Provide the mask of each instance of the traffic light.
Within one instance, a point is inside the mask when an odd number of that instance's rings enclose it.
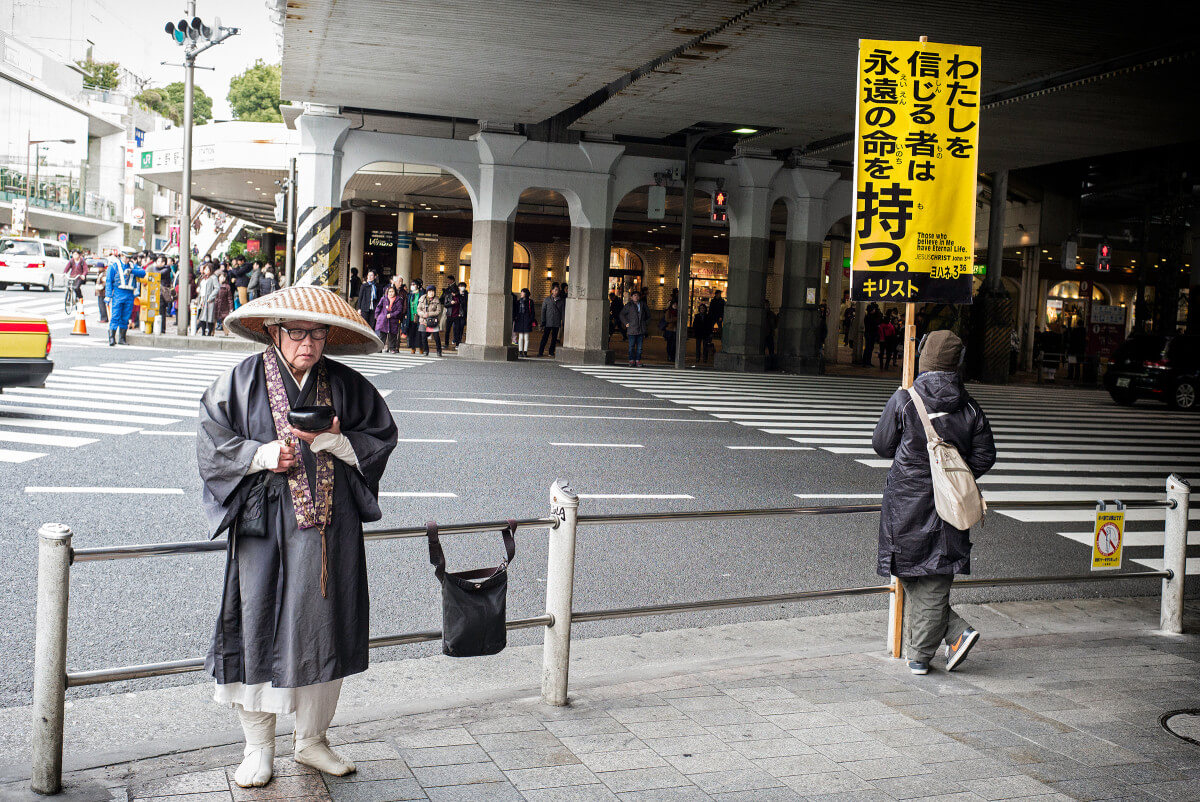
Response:
[[[1112,250],[1110,245],[1106,242],[1101,242],[1097,247],[1097,253],[1096,270],[1100,272],[1107,272],[1110,270]]]
[[[715,222],[725,222],[727,219],[727,193],[719,189],[711,197],[711,220]]]
[[[168,22],[165,27],[166,32],[180,45],[184,44],[185,40],[189,39],[194,42],[202,38],[211,41],[213,37],[214,29],[220,30],[220,22],[218,17],[214,22],[214,26],[205,25],[200,17],[194,17],[190,22],[185,19],[181,19],[176,23]]]

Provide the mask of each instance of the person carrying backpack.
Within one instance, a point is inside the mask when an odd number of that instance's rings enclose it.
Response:
[[[913,674],[925,675],[941,640],[946,642],[947,671],[956,669],[980,635],[950,607],[949,595],[955,574],[970,574],[970,544],[968,530],[957,528],[939,515],[942,499],[936,500],[926,430],[916,401],[908,390],[901,388],[890,398],[874,431],[871,444],[879,457],[893,459],[883,495],[878,542],[877,573],[899,578],[906,596],[906,636],[908,665]],[[987,472],[996,462],[996,448],[987,417],[965,388],[958,372],[964,344],[952,331],[940,330],[929,334],[923,345],[913,389],[922,402],[936,435],[955,448],[975,479]]]

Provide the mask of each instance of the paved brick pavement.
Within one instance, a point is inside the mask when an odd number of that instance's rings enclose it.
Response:
[[[1162,731],[1157,720],[1164,711],[1194,706],[1200,695],[1200,636],[1166,637],[1126,626],[1130,612],[1153,616],[1150,600],[1092,602],[1031,602],[987,606],[1012,626],[985,637],[959,671],[914,678],[901,663],[868,650],[813,655],[588,686],[575,692],[571,707],[550,708],[533,699],[491,703],[336,727],[330,737],[359,768],[347,778],[324,777],[291,761],[289,737],[279,738],[275,779],[265,789],[239,789],[231,780],[241,749],[236,745],[182,752],[73,773],[67,777],[68,799],[185,802],[460,800],[527,800],[531,802],[711,800],[1101,800],[1200,800],[1200,749]],[[0,793],[13,799],[29,796],[20,782],[10,782]]]

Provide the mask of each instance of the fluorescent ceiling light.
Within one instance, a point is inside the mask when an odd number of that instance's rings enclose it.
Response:
[[[732,133],[737,134],[741,134],[745,135],[757,133],[758,129],[747,127],[743,127],[732,130]]]

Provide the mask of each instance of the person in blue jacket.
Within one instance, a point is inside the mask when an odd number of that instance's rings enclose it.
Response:
[[[138,288],[137,279],[146,277],[146,270],[133,264],[125,254],[110,258],[106,278],[106,291],[110,304],[109,329],[108,343],[110,347],[118,343],[126,345],[126,334],[133,308],[134,299]]]

